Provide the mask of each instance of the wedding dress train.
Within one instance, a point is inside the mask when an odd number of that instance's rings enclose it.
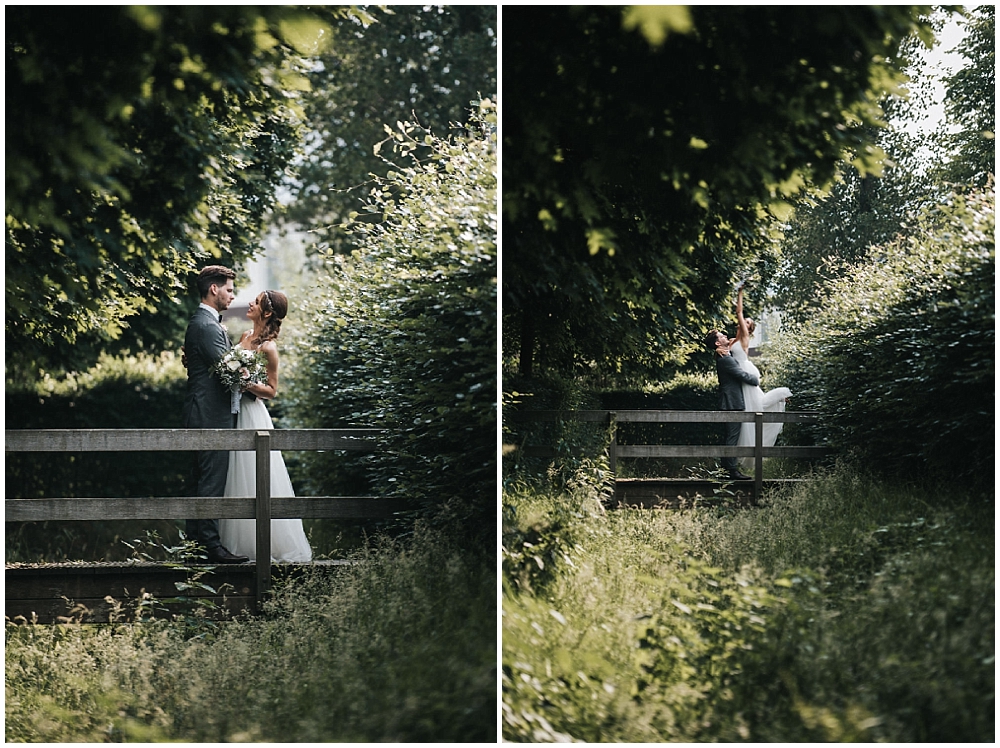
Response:
[[[745,412],[784,412],[786,399],[791,396],[791,391],[784,386],[765,392],[758,386],[750,385],[743,383]],[[742,369],[760,378],[760,372],[750,359],[746,351],[738,341],[732,347],[731,351]],[[774,446],[776,439],[783,427],[783,423],[763,423],[763,446],[767,447]],[[751,422],[743,422],[741,426],[740,434],[737,446],[755,446],[755,425]],[[752,458],[741,458],[741,465],[748,466],[753,464]]]
[[[304,532],[301,519],[271,519],[271,556],[273,561],[306,562],[312,560],[312,552]],[[231,451],[225,493],[226,497],[252,497],[256,495],[256,454],[251,451]],[[218,524],[222,544],[234,554],[248,556],[252,562],[256,559],[256,519],[221,519]],[[237,418],[237,428],[260,430],[273,429],[273,423],[263,400],[243,396]],[[271,497],[293,497],[294,493],[281,453],[273,450],[270,455]]]

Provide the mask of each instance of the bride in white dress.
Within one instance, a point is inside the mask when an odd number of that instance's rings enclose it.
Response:
[[[749,358],[749,343],[755,328],[754,320],[743,317],[743,283],[739,283],[736,307],[738,325],[736,338],[730,340],[730,351],[743,370],[751,373],[760,378],[760,371]],[[745,412],[784,412],[786,401],[792,394],[788,388],[781,387],[765,392],[758,386],[743,383]],[[783,427],[783,423],[763,423],[763,446],[767,447],[774,446],[776,439]],[[742,425],[737,446],[755,446],[755,424],[746,421]],[[752,458],[742,458],[741,463],[745,467],[752,464]]]
[[[261,351],[267,362],[267,382],[249,386],[241,399],[236,428],[241,429],[268,430],[273,428],[272,420],[264,404],[264,399],[272,399],[277,395],[279,359],[275,341],[287,311],[287,298],[283,293],[268,290],[262,293],[249,305],[247,316],[253,323],[253,329],[244,333],[239,344],[244,348]],[[273,561],[308,562],[312,557],[312,552],[304,532],[301,519],[271,519],[271,555]],[[256,495],[256,454],[251,451],[233,451],[230,455],[225,497],[252,497]],[[248,556],[252,562],[256,559],[256,519],[223,519],[218,522],[222,544],[234,554]],[[270,454],[271,493],[272,497],[294,497],[294,492],[281,453],[273,450]],[[246,393],[254,395],[256,399],[248,397]]]

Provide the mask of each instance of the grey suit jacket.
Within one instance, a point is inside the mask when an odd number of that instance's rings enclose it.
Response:
[[[716,365],[719,382],[719,410],[744,410],[745,404],[742,388],[744,383],[754,386],[759,386],[759,378],[743,370],[732,355],[724,356],[716,356]]]
[[[228,336],[216,317],[200,306],[190,320],[185,337],[185,352],[187,359],[188,382],[186,395],[182,411],[184,428],[233,428],[234,418],[231,412],[231,400],[230,393],[210,370],[231,347]]]

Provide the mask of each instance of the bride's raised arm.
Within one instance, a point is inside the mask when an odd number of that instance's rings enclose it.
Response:
[[[743,291],[744,283],[739,283],[736,305],[736,312],[738,327],[735,340],[741,342],[745,350],[749,350],[749,343],[751,336],[751,331],[748,322],[745,318],[743,312]]]

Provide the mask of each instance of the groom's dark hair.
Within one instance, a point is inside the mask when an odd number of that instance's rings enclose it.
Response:
[[[705,337],[704,342],[708,350],[714,353],[717,345],[719,330],[710,330]]]
[[[211,265],[203,268],[200,272],[196,283],[199,294],[199,298],[204,299],[207,295],[212,284],[224,285],[228,279],[235,279],[236,275],[235,271],[227,267],[219,265]]]

